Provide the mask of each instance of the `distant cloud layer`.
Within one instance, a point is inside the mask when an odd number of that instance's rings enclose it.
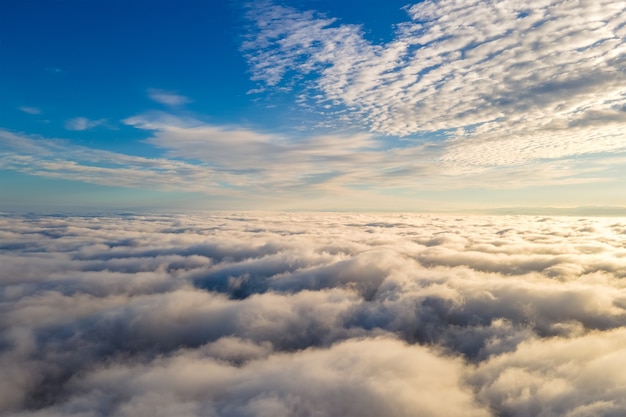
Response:
[[[394,39],[381,46],[364,39],[362,26],[346,24],[316,12],[275,5],[270,2],[254,2],[247,15],[255,26],[243,46],[252,70],[252,79],[269,88],[302,88],[302,102],[315,106],[328,105],[360,125],[365,122],[374,133],[401,135],[445,131],[453,141],[440,160],[467,169],[525,163],[532,160],[561,158],[580,154],[625,151],[626,101],[626,3],[622,1],[494,1],[427,0],[406,8],[407,21],[396,24]]]
[[[194,215],[127,215],[107,217],[0,217],[0,412],[15,416],[415,416],[617,416],[626,413],[626,379],[620,365],[626,358],[626,223],[621,219],[514,217],[448,217],[408,215],[210,213]]]

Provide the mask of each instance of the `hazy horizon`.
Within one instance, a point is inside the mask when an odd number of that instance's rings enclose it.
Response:
[[[105,216],[127,214],[181,214],[198,215],[202,214],[211,215],[227,213],[253,213],[266,214],[289,213],[317,214],[350,213],[375,215],[380,214],[434,215],[449,216],[470,216],[474,217],[487,215],[500,216],[537,216],[560,217],[626,217],[626,207],[607,206],[557,207],[496,207],[488,209],[446,210],[433,211],[429,210],[396,211],[391,209],[387,210],[375,210],[339,209],[316,210],[294,209],[287,210],[273,209],[227,209],[169,208],[107,207],[95,208],[91,206],[82,207],[61,205],[51,207],[43,205],[35,206],[13,207],[6,205],[0,208],[0,215],[13,216],[39,215],[46,216],[52,215],[69,216]]]

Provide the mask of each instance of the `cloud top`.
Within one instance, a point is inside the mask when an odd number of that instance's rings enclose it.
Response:
[[[620,219],[509,217],[454,217],[403,215],[213,213],[181,216],[130,215],[107,217],[0,217],[1,232],[0,410],[17,416],[54,415],[183,415],[250,416],[283,415],[410,416],[417,412],[430,416],[621,415],[626,409],[625,382],[617,364],[623,360],[626,332],[626,267],[622,242],[626,226]]]

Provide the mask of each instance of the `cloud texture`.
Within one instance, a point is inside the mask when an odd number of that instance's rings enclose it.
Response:
[[[252,78],[268,88],[292,88],[300,92],[302,102],[321,108],[331,108],[358,125],[367,124],[373,132],[399,136],[446,131],[452,141],[442,160],[455,166],[478,167],[520,164],[533,160],[552,159],[591,153],[624,151],[624,125],[626,121],[626,3],[622,1],[570,1],[538,0],[530,2],[503,1],[427,0],[406,7],[407,21],[396,23],[393,39],[386,44],[374,44],[365,38],[363,26],[349,24],[313,11],[303,11],[266,2],[253,2],[248,15],[253,24],[249,39],[242,45],[252,70]]]
[[[620,219],[387,215],[213,213],[193,215],[126,215],[102,217],[0,217],[0,412],[14,416],[312,416],[451,416],[617,416],[626,413],[626,381],[619,365],[626,360],[626,223]]]

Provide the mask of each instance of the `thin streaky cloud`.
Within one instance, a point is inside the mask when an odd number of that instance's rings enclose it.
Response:
[[[135,188],[152,187],[162,190],[178,190],[216,195],[230,195],[229,189],[220,189],[218,182],[229,182],[229,173],[218,174],[208,166],[163,158],[148,158],[73,145],[64,140],[32,137],[0,130],[0,143],[3,149],[0,153],[0,168],[7,169],[43,177],[75,180],[94,184]]]
[[[283,201],[316,201],[315,208],[329,208],[327,198],[339,193],[353,202],[372,204],[366,192],[452,190],[470,187],[489,189],[513,189],[533,186],[608,183],[615,181],[614,168],[624,166],[624,158],[599,156],[579,161],[574,159],[545,160],[530,166],[481,166],[469,165],[459,158],[448,158],[453,149],[425,144],[386,149],[382,141],[370,133],[323,135],[295,139],[288,136],[263,133],[236,126],[211,125],[189,117],[185,118],[162,112],[151,112],[122,120],[126,124],[151,133],[144,143],[164,152],[160,158],[147,158],[74,145],[66,140],[50,139],[0,130],[0,164],[3,168],[49,178],[61,178],[103,185],[140,188],[147,186],[162,190],[177,190],[212,195],[237,195],[244,196],[264,190]],[[383,204],[395,204],[396,197],[386,196]]]
[[[77,117],[66,121],[65,126],[67,130],[77,131],[81,131],[91,129],[95,127],[104,125],[108,121],[105,119],[91,119],[84,117]]]
[[[23,112],[29,114],[33,115],[37,115],[41,114],[41,110],[35,107],[27,106],[20,106],[18,109]]]
[[[190,99],[182,95],[176,94],[176,93],[164,90],[151,88],[152,89],[148,89],[148,97],[152,100],[158,103],[169,106],[180,106],[191,102]]]
[[[122,122],[137,128],[152,131],[154,135],[145,142],[165,150],[170,157],[201,161],[221,171],[226,171],[240,177],[240,185],[244,184],[277,188],[311,186],[345,190],[353,185],[366,186],[370,188],[453,189],[462,187],[515,188],[544,184],[567,184],[612,181],[602,172],[610,167],[621,165],[621,159],[595,156],[584,162],[566,157],[571,155],[568,151],[555,147],[549,158],[535,153],[532,141],[527,148],[515,149],[523,146],[523,142],[507,142],[510,153],[496,154],[486,146],[481,152],[473,153],[473,148],[464,150],[462,141],[452,141],[436,146],[422,143],[396,148],[384,149],[384,140],[370,133],[312,136],[295,140],[287,136],[259,132],[241,127],[212,125],[190,118],[181,118],[167,113],[151,112],[126,119]],[[625,144],[614,139],[598,143],[588,141],[579,147],[578,153],[607,151],[623,151]],[[542,158],[531,166],[522,163],[534,158]],[[496,155],[495,161],[484,162],[489,155]],[[507,165],[497,160],[507,158],[513,162]],[[576,174],[588,174],[585,178],[576,178]],[[575,137],[566,139],[573,142]]]

